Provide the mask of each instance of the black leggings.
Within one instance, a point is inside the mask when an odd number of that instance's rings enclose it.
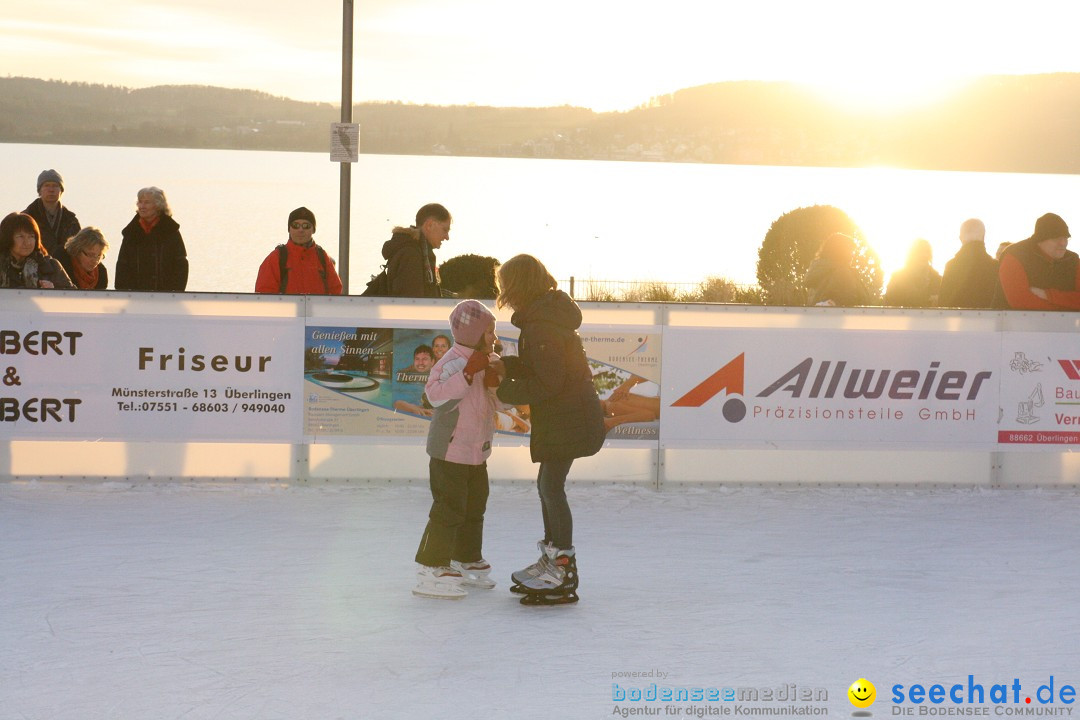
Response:
[[[557,549],[564,550],[572,547],[573,520],[565,491],[565,482],[573,461],[573,459],[541,462],[537,480],[537,487],[541,503],[544,527],[544,539],[554,545]]]

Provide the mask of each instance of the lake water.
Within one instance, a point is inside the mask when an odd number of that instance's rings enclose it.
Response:
[[[468,252],[504,259],[525,251],[540,257],[558,279],[657,280],[672,283],[698,282],[708,276],[723,276],[739,283],[754,283],[758,248],[773,221],[791,209],[826,203],[845,210],[866,234],[889,272],[902,264],[909,242],[921,236],[932,242],[939,271],[958,248],[957,231],[964,218],[980,217],[987,223],[987,249],[1029,236],[1037,216],[1051,211],[1080,226],[1080,180],[1079,176],[917,171],[882,168],[852,169],[420,156],[363,155],[352,169],[351,291],[358,294],[381,262],[379,250],[395,224],[411,224],[417,208],[428,202],[443,202],[455,216],[450,239],[438,254],[440,261]],[[36,178],[41,169],[56,168],[65,178],[64,204],[77,213],[83,225],[98,225],[114,245],[105,262],[112,272],[121,230],[133,216],[136,190],[149,184],[163,188],[182,230],[191,260],[189,291],[252,292],[259,264],[274,246],[287,239],[286,219],[293,207],[308,206],[318,218],[316,240],[338,257],[339,166],[325,154],[309,153],[0,144],[0,209],[21,210],[36,197]]]

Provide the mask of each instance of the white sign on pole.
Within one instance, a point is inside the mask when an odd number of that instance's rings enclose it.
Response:
[[[358,162],[359,131],[359,124],[353,123],[332,123],[330,135],[331,145],[331,162]]]

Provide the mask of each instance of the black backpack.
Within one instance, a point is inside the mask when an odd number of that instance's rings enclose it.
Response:
[[[287,258],[287,248],[286,244],[281,244],[276,247],[279,256],[280,284],[279,294],[285,294],[286,290],[288,277]],[[323,284],[325,293],[329,295],[329,287],[327,277],[327,269],[328,259],[325,250],[320,246],[316,245],[317,256],[321,265],[320,274]]]
[[[361,296],[376,297],[391,297],[391,292],[387,268],[387,265],[382,265],[382,270],[377,274],[372,276]]]

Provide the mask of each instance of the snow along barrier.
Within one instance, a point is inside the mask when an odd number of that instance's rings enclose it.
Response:
[[[604,451],[574,464],[573,479],[667,486],[683,483],[1072,485],[1080,475],[1080,314],[942,310],[791,308],[714,305],[584,303],[581,336],[612,426]],[[3,390],[0,394],[0,430],[8,441],[0,453],[1,472],[11,478],[269,480],[312,482],[418,481],[426,477],[423,355],[449,343],[447,316],[455,301],[257,295],[104,293],[8,290],[0,330]],[[502,412],[489,472],[494,481],[529,481],[536,475],[528,456],[529,411],[523,407]],[[516,352],[517,331],[500,311],[498,333],[508,353]]]

